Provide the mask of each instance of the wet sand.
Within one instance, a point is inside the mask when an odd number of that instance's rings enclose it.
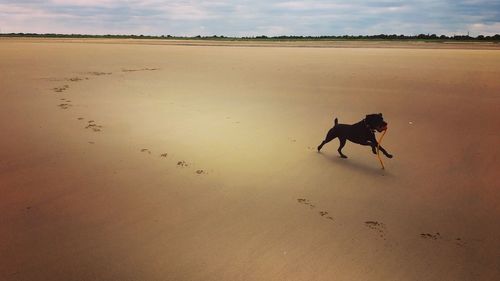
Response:
[[[288,45],[258,46],[217,46],[209,44],[162,44],[116,40],[68,40],[0,39],[0,147],[0,280],[495,280],[500,278],[500,226],[499,161],[500,125],[500,51],[487,47],[426,48],[417,44],[395,47],[391,44],[327,46]],[[341,123],[356,123],[367,114],[382,112],[390,126],[382,144],[395,158],[384,158],[384,171],[369,148],[349,143],[343,150],[349,159],[338,158],[338,139],[331,142],[318,154],[316,149],[337,116]]]

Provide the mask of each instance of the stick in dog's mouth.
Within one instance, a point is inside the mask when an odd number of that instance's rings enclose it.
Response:
[[[376,129],[378,132],[382,132],[386,130],[387,130],[388,127],[386,123],[385,125],[381,126]]]

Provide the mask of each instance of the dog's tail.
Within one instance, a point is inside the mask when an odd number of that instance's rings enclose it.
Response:
[[[334,123],[334,125],[337,125],[338,123],[338,118],[335,118]]]

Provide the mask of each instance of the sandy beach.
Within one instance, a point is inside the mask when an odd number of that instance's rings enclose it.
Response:
[[[160,41],[0,39],[0,280],[205,280],[500,280],[500,200],[498,172],[500,168],[500,51],[498,45],[425,45],[414,43],[368,43],[352,42],[318,46],[313,43],[275,43],[271,46],[189,42],[157,44]],[[320,154],[315,150],[337,117],[341,123],[353,124],[363,119],[366,114],[382,112],[389,127],[382,144],[395,158],[382,158],[387,169],[383,170],[369,147],[348,143],[343,151],[350,158],[342,160],[337,154],[338,140],[327,143]]]

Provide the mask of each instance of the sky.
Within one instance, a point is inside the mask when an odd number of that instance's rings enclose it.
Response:
[[[470,33],[471,36],[500,34],[500,0],[419,0],[407,1],[385,0],[301,0],[297,1],[275,0],[171,0],[167,1],[149,0],[0,0],[0,33],[15,33],[118,34],[193,36],[200,35],[204,36],[217,35],[244,37],[264,35],[269,36],[292,35],[358,35],[397,34],[414,35],[424,33],[449,35]]]

